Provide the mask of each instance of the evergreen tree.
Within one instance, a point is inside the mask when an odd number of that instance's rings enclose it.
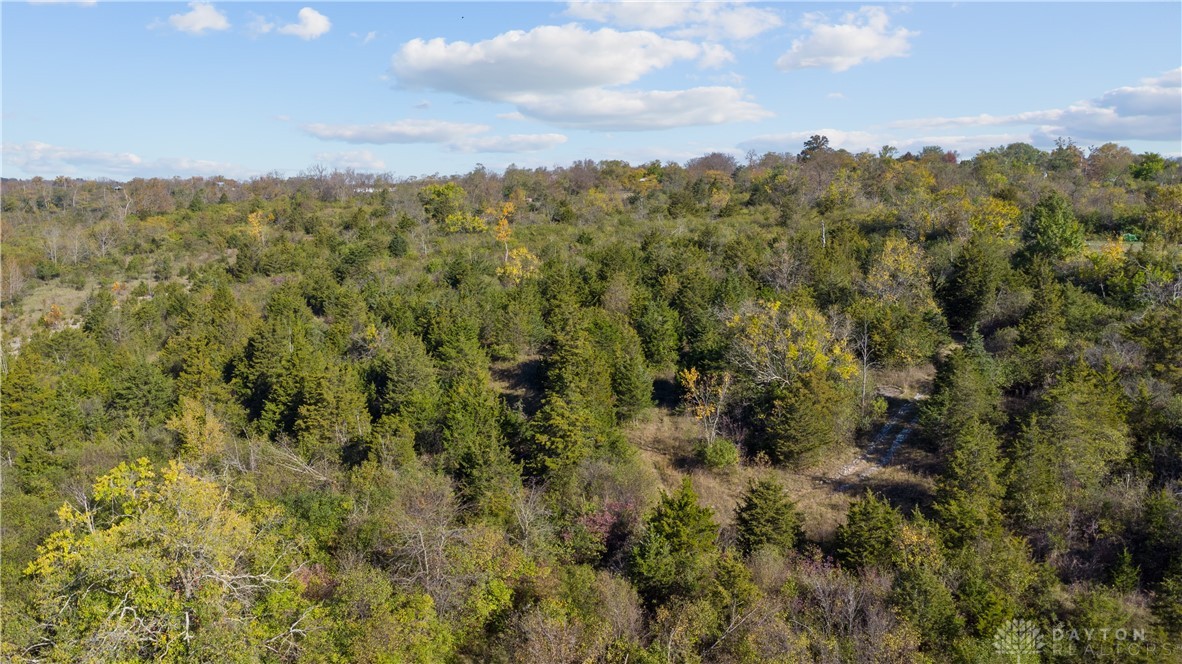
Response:
[[[437,370],[422,341],[414,335],[394,333],[386,345],[380,349],[367,368],[365,378],[370,412],[376,418],[386,415],[397,415],[410,425],[414,432],[421,435],[433,428],[438,419],[438,411],[442,396]]]
[[[589,414],[556,394],[551,394],[545,398],[542,408],[529,423],[528,436],[532,446],[526,451],[528,470],[537,475],[559,475],[567,471],[592,454],[596,447],[596,436],[594,422]]]
[[[812,371],[798,377],[789,385],[771,387],[764,393],[767,405],[760,417],[760,444],[773,460],[782,463],[806,463],[814,459],[816,455],[847,439],[852,430],[853,394],[846,385],[835,384],[833,380]]]
[[[664,494],[654,510],[645,521],[645,533],[633,549],[630,558],[630,572],[639,592],[651,604],[663,603],[674,596],[692,594],[698,591],[716,552],[715,541],[719,532],[711,509],[700,505],[690,479],[686,478],[677,492]]]
[[[946,528],[952,542],[961,543],[990,532],[999,526],[1001,517],[1001,501],[1005,490],[1000,479],[1003,468],[997,437],[987,425],[972,421],[956,433],[951,441],[950,452],[944,472],[938,482],[935,511],[940,522]]]
[[[1069,201],[1057,192],[1053,191],[1044,195],[1031,212],[1030,218],[1023,231],[1023,239],[1026,255],[1030,257],[1044,257],[1053,261],[1068,258],[1081,252],[1084,246],[1084,229],[1075,216]]]
[[[737,531],[737,543],[739,550],[745,554],[749,554],[763,547],[770,547],[786,553],[804,538],[800,523],[801,519],[794,503],[787,495],[783,486],[773,479],[761,479],[750,484],[735,510],[735,523]]]
[[[512,460],[502,432],[503,404],[489,386],[486,378],[482,381],[479,376],[469,375],[456,378],[448,385],[445,396],[442,443],[444,467],[458,482],[458,494],[465,503],[475,508],[478,513],[495,518],[503,518],[507,516],[513,494],[520,485],[520,471]]]
[[[1042,382],[1054,372],[1060,354],[1068,344],[1068,337],[1065,324],[1065,312],[1062,287],[1056,280],[1049,264],[1041,260],[1034,263],[1032,282],[1033,298],[1018,326],[1019,337],[1016,349],[1019,362],[1017,371],[1024,381],[1037,383]]]
[[[1081,362],[1064,370],[1055,386],[1049,389],[1019,436],[1008,494],[1010,509],[1025,531],[1044,546],[1056,549],[1072,546],[1070,524],[1078,514],[1099,499],[1101,489],[1111,470],[1128,456],[1130,446],[1124,398],[1114,376],[1102,375]]]
[[[974,331],[964,347],[953,350],[938,366],[931,397],[922,405],[921,420],[927,435],[945,454],[952,449],[954,439],[965,429],[979,424],[994,427],[1002,423],[1004,416],[1000,408],[1001,398],[995,363],[983,346],[983,339]]]
[[[872,566],[887,567],[891,565],[899,537],[902,532],[903,516],[886,501],[869,492],[850,506],[846,523],[838,527],[836,541],[838,557],[844,564],[859,568]]]
[[[1003,241],[976,232],[961,248],[951,264],[951,273],[939,291],[949,323],[953,329],[966,330],[983,321],[993,307],[998,290],[1010,271],[1008,258]]]

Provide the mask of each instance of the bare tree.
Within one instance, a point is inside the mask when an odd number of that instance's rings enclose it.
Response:
[[[85,232],[81,226],[73,226],[66,232],[66,254],[68,259],[72,265],[77,265],[86,255],[89,252],[88,239]]]
[[[95,242],[95,246],[99,256],[105,258],[112,249],[117,240],[117,228],[108,222],[103,221],[94,225],[91,229],[91,235]]]
[[[41,236],[47,259],[56,265],[59,261],[59,254],[62,244],[62,231],[59,225],[52,223],[44,226],[41,230]]]
[[[11,301],[17,297],[23,289],[26,282],[26,277],[23,268],[15,261],[10,259],[5,261],[4,278],[2,291],[6,300]]]
[[[867,402],[868,378],[870,368],[874,365],[871,356],[871,347],[867,321],[863,321],[861,329],[852,336],[853,347],[859,357],[861,379],[860,400],[860,413],[863,418],[866,414]]]

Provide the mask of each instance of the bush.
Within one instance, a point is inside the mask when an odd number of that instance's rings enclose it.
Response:
[[[58,277],[61,273],[60,266],[53,262],[44,260],[38,262],[35,267],[35,277],[45,282]]]
[[[703,443],[698,449],[697,454],[701,462],[705,464],[710,470],[719,471],[730,469],[738,465],[740,454],[736,444],[726,439],[719,438],[710,443]]]
[[[393,235],[388,246],[389,252],[391,256],[397,258],[405,256],[407,254],[409,247],[409,243],[405,235],[401,233]]]

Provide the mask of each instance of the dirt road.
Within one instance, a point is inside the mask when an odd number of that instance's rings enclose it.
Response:
[[[838,471],[833,480],[838,486],[838,491],[844,491],[851,487],[855,481],[867,478],[890,464],[900,448],[916,430],[919,412],[916,400],[909,400],[894,410],[893,414],[881,428],[861,455]]]

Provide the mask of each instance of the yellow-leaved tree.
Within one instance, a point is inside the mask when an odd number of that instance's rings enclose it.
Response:
[[[57,512],[62,528],[47,538],[25,572],[37,580],[37,615],[43,629],[42,639],[29,654],[37,660],[82,662],[181,661],[225,661],[229,653],[244,661],[298,657],[303,639],[314,630],[320,611],[301,595],[293,576],[299,566],[292,544],[281,539],[272,527],[279,521],[276,508],[255,509],[249,515],[235,508],[222,487],[193,475],[176,460],[157,472],[145,457],[131,463],[123,463],[94,483],[91,496],[78,507],[66,504]]]
[[[180,400],[178,413],[167,421],[166,427],[177,434],[183,455],[188,459],[205,460],[220,454],[226,446],[228,436],[222,423],[210,407],[196,399],[184,395]]]
[[[927,360],[939,342],[944,324],[935,301],[925,254],[921,247],[900,235],[891,235],[885,239],[882,251],[872,262],[862,289],[863,295],[851,309],[857,329],[863,330],[858,342],[865,362],[872,357],[890,366],[909,366]]]
[[[850,380],[858,371],[854,357],[842,339],[832,331],[830,321],[813,307],[803,304],[787,307],[779,301],[757,301],[747,305],[729,318],[732,360],[756,386],[758,395],[757,429],[753,443],[777,462],[804,461],[806,457],[847,439],[852,431],[853,397]]]
[[[684,399],[686,412],[694,418],[702,428],[704,438],[707,445],[712,445],[717,437],[728,395],[733,379],[730,373],[710,374],[702,375],[696,368],[690,367],[678,373],[679,381],[685,393]]]
[[[990,196],[975,202],[969,218],[970,229],[974,232],[1000,238],[1010,238],[1016,235],[1021,221],[1021,210],[1017,205],[1011,202]]]
[[[809,306],[785,307],[781,301],[760,301],[749,304],[730,317],[727,324],[734,336],[732,345],[733,359],[758,385],[790,384],[803,374],[831,375],[846,381],[857,372],[857,367],[853,355],[841,339],[835,338],[824,315]]]
[[[508,242],[512,235],[512,230],[510,226],[510,221],[515,211],[515,204],[512,202],[503,203],[499,211],[491,209],[486,212],[491,216],[495,216],[497,220],[492,230],[494,238],[504,246],[504,262],[508,262],[510,252]]]
[[[509,251],[504,265],[498,269],[498,274],[509,286],[517,286],[536,275],[540,266],[540,260],[525,247],[516,247]]]
[[[249,213],[247,217],[249,232],[252,238],[258,243],[264,244],[266,224],[273,220],[273,216],[261,210],[256,210]]]
[[[886,303],[902,302],[914,307],[923,308],[935,307],[923,250],[917,245],[898,235],[893,235],[885,239],[882,253],[869,271],[866,287],[870,295]]]

